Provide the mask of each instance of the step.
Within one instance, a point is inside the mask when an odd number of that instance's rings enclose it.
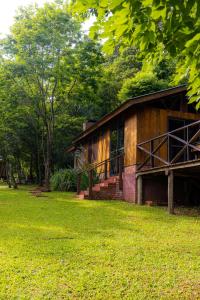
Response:
[[[108,184],[110,183],[106,182],[102,182],[98,185],[101,187],[108,187]]]
[[[99,183],[95,184],[92,189],[93,195],[93,199],[100,200],[107,200],[105,199],[111,200],[115,200],[113,199],[119,200],[123,200],[123,192],[119,190],[118,185],[119,181],[119,177],[118,176],[115,176],[111,177],[107,178],[109,179],[103,180]],[[76,196],[80,199],[88,199],[89,197],[89,189],[88,187],[86,191],[82,191]]]

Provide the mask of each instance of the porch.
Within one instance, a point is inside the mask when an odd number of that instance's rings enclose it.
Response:
[[[137,145],[138,157],[140,158],[140,162],[137,166],[137,202],[142,205],[146,200],[151,201],[157,199],[158,194],[162,195],[164,205],[167,201],[169,213],[173,213],[175,203],[188,204],[194,203],[196,205],[200,205],[200,198],[198,201],[198,196],[200,193],[200,121],[197,121],[153,138],[145,141]],[[191,186],[193,189],[193,195],[191,192]],[[182,203],[180,200],[181,197]]]

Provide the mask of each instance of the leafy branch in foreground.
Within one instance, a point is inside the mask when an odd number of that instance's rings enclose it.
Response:
[[[196,108],[199,109],[200,105],[200,20],[200,2],[197,0],[184,0],[182,1],[170,0],[113,0],[109,1],[103,0],[98,1],[88,0],[83,1],[79,0],[74,0],[72,4],[74,13],[86,17],[92,14],[96,15],[96,21],[90,31],[91,36],[96,37],[98,35],[105,40],[104,49],[111,52],[117,46],[123,47],[129,45],[134,46],[140,50],[140,54],[146,59],[159,61],[167,53],[172,57],[176,57],[177,63],[177,73],[175,79],[175,83],[179,82],[184,78],[188,78],[188,85],[190,102],[196,102]]]

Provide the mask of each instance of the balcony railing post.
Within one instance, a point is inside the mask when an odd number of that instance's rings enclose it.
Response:
[[[189,152],[189,147],[187,144],[186,152],[187,150],[186,154],[187,152],[186,156],[187,154],[186,158],[188,162],[189,159],[189,155],[190,157]],[[189,128],[187,127],[186,133],[187,143],[189,142]]]
[[[154,167],[154,159],[153,155],[154,147],[154,140],[151,140],[150,143],[150,161],[151,167]]]
[[[105,159],[104,172],[104,177],[106,181],[107,177],[107,171],[108,167],[107,169],[108,163],[107,165],[108,161],[106,160]]]
[[[122,176],[123,168],[123,155],[120,155],[119,158],[119,189],[122,190],[123,190],[123,180]]]
[[[77,177],[77,196],[80,192],[81,190],[81,173],[79,173]]]
[[[91,170],[93,169],[89,170],[88,174],[89,180],[89,191],[88,198],[91,199],[92,199],[92,194],[93,180],[93,170]]]
[[[170,164],[170,138],[168,134],[167,136],[167,156],[168,164]]]

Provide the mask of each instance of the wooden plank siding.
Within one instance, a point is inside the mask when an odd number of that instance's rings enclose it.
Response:
[[[151,106],[144,106],[142,107],[132,108],[125,114],[124,119],[124,166],[126,167],[135,165],[140,163],[145,160],[146,155],[138,151],[137,150],[137,144],[145,141],[160,135],[164,133],[168,132],[168,118],[170,117],[179,119],[192,120],[200,120],[200,114],[196,113],[183,112],[166,109],[162,109]],[[110,158],[110,130],[109,123],[105,129],[100,128],[92,134],[98,136],[97,145],[97,153],[96,160],[91,163],[99,163],[105,160]],[[159,150],[156,154],[167,161],[167,144],[164,144]],[[88,164],[88,154],[89,144],[86,140],[83,146],[85,150],[84,153],[85,160]],[[155,159],[155,167],[159,167],[162,163]],[[98,169],[98,172],[104,172],[104,166]],[[154,147],[159,144],[160,141],[155,141]],[[109,170],[109,164],[108,166],[108,172]]]
[[[127,114],[125,118],[124,131],[124,164],[127,168],[127,166],[131,166],[136,164],[136,155],[137,135],[137,116],[136,112],[133,111],[128,114]]]
[[[98,141],[98,158],[96,162],[97,163],[99,163],[106,160],[107,159],[109,159],[110,155],[110,129],[108,128],[102,132],[104,133],[102,134],[100,134]],[[98,174],[99,173],[103,173],[104,171],[104,164],[97,169]],[[109,170],[109,165],[108,167],[108,172]]]

